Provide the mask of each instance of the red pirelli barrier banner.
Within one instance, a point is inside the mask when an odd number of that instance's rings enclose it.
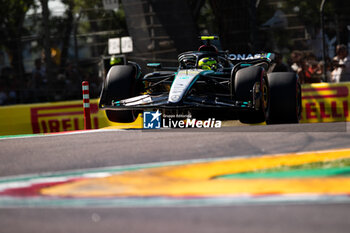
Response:
[[[40,133],[57,132],[79,130],[84,129],[84,122],[82,117],[83,115],[83,110],[81,104],[62,104],[62,105],[34,107],[30,108],[30,112],[32,129],[33,133]],[[92,128],[96,129],[100,128],[99,123],[98,109],[98,105],[96,103],[91,105],[91,112],[93,116],[91,120],[92,120]],[[104,126],[106,125],[101,122]]]
[[[319,83],[315,84],[306,84],[302,85],[302,103],[303,109],[301,123],[326,122],[350,121],[349,111],[350,107],[350,83]]]
[[[83,101],[64,101],[66,102],[61,102],[38,104],[32,104],[9,106],[0,107],[0,135],[8,135],[40,133],[51,133],[67,131],[84,130]],[[139,128],[143,126],[140,119],[131,124],[121,124],[108,121],[104,111],[100,111],[98,108],[98,99],[91,100],[90,106],[91,110],[91,123],[92,129],[105,128],[103,127],[113,126],[119,128]]]

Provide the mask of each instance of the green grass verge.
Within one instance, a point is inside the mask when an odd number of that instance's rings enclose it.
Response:
[[[274,168],[270,169],[258,170],[251,172],[232,174],[227,174],[220,176],[214,177],[217,179],[240,179],[238,178],[246,179],[269,178],[285,178],[318,177],[341,176],[350,176],[350,159],[340,159],[340,160],[320,162],[311,163],[295,166],[281,166]]]

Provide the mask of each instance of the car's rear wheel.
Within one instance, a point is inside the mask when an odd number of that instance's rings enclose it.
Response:
[[[254,66],[250,67],[244,68],[236,72],[234,80],[234,91],[235,99],[239,101],[249,102],[253,102],[254,96],[260,95],[257,99],[257,109],[245,110],[238,112],[238,118],[240,122],[248,124],[260,123],[265,121],[266,117],[266,112],[268,104],[268,97],[269,93],[268,88],[266,81],[264,77],[264,69],[259,66]]]
[[[107,105],[111,105],[112,101],[120,100],[132,97],[135,95],[135,91],[136,73],[136,68],[132,65],[119,65],[117,66],[112,66],[108,73],[106,78],[104,84],[100,100],[100,104]],[[130,110],[106,110],[107,119],[113,122],[128,123],[135,121],[138,115],[136,111]]]
[[[268,110],[267,119],[267,124],[277,124],[294,123],[298,123],[301,115],[301,111],[302,107],[301,102],[301,88],[300,83],[296,74],[291,72],[279,72],[275,73],[268,74],[268,80],[270,92],[270,102]]]

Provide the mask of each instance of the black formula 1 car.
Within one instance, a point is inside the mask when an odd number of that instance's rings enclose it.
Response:
[[[158,70],[142,76],[140,67],[135,63],[130,62],[126,65],[117,65],[111,67],[104,81],[99,104],[100,109],[105,109],[109,120],[115,122],[133,122],[138,114],[145,110],[160,110],[167,114],[190,114],[197,119],[203,119],[211,117],[230,120],[237,119],[243,123],[258,123],[266,121],[267,124],[291,123],[298,123],[301,113],[301,87],[297,75],[290,72],[271,73],[274,54],[270,53],[253,55],[240,55],[217,51],[210,41],[218,38],[213,36],[202,36],[201,38],[206,44],[201,46],[198,51],[185,52],[178,56],[179,66],[174,69],[164,68],[158,63],[151,63],[147,66]]]

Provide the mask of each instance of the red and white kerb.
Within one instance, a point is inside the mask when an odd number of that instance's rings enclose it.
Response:
[[[91,124],[90,107],[89,90],[89,82],[87,81],[83,81],[82,84],[83,100],[84,118],[84,129],[86,130],[91,129]]]

